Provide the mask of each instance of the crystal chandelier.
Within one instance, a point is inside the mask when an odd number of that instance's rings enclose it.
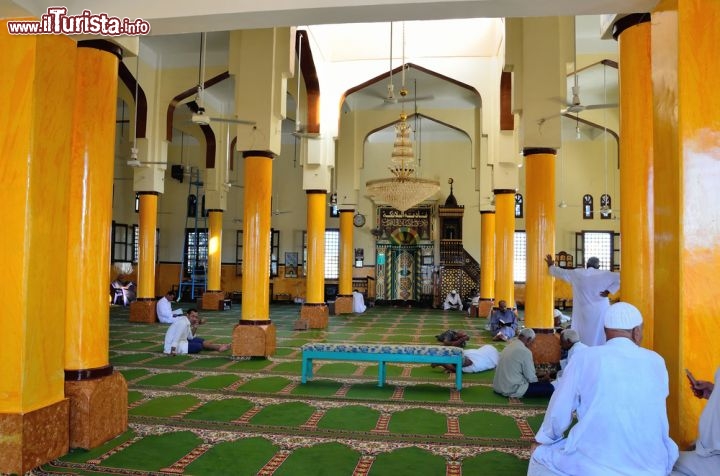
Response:
[[[393,176],[389,178],[369,181],[366,184],[367,194],[376,202],[385,203],[402,212],[427,199],[436,193],[440,187],[438,181],[420,178],[416,177],[415,173],[413,147],[410,138],[411,129],[407,121],[407,114],[403,111],[400,116],[400,121],[395,124],[395,139],[391,159],[391,165],[389,169]]]

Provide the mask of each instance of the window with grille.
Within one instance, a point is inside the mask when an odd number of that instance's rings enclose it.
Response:
[[[527,239],[525,231],[515,231],[514,236],[514,264],[513,266],[514,282],[526,282],[526,271],[527,249]]]
[[[337,279],[339,276],[339,262],[340,240],[340,234],[339,229],[329,229],[325,231],[325,279]],[[303,231],[303,269],[306,276],[307,271],[307,247],[308,243],[307,238],[307,232]]]
[[[113,222],[112,225],[112,236],[111,259],[112,262],[131,262],[133,255],[133,237],[129,232],[129,226],[125,224],[121,224]]]
[[[600,261],[600,269],[607,270],[612,270],[616,269],[614,261],[615,243],[615,233],[611,231],[584,231],[576,234],[576,254],[578,266],[585,266],[589,257],[597,257]]]
[[[236,230],[236,253],[235,260],[236,276],[241,276],[242,274],[243,247],[243,230]]]
[[[524,214],[524,200],[522,194],[516,193],[515,196],[515,218],[523,218]]]
[[[207,228],[186,228],[185,251],[185,272],[188,276],[192,274],[194,269],[196,274],[204,274],[208,257],[208,232]]]
[[[279,248],[279,230],[271,229],[270,246],[270,277],[278,277]]]
[[[337,279],[339,276],[339,262],[340,240],[340,234],[338,229],[330,229],[325,231],[325,279]]]
[[[132,262],[137,264],[139,257],[139,225],[135,224],[133,227],[132,255]],[[159,228],[156,229],[155,246],[155,259],[156,263],[159,262]]]
[[[271,229],[270,234],[270,276],[275,278],[278,274],[278,267],[279,245],[280,240],[279,235],[279,230]],[[236,246],[235,261],[236,275],[241,277],[242,273],[243,253],[243,230],[236,230]]]

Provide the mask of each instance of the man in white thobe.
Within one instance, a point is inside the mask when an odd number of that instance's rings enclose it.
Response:
[[[496,367],[500,357],[500,352],[493,346],[488,344],[476,349],[468,349],[463,351],[463,363],[461,369],[463,373],[476,373],[492,369]],[[442,366],[447,372],[455,373],[457,369],[455,364],[431,364],[432,367]]]
[[[714,392],[715,383],[699,380],[691,384],[691,389],[698,398],[709,399],[701,415],[699,423],[699,434],[693,451],[682,451],[671,475],[697,476],[714,475],[720,475],[720,391]],[[720,379],[720,366],[715,373],[714,380],[716,384]]]
[[[446,310],[454,309],[457,310],[462,311],[463,307],[462,300],[460,296],[456,290],[452,290],[446,297],[443,305],[443,309]]]
[[[353,302],[353,313],[362,313],[366,311],[366,307],[363,294],[356,289],[352,292]]]
[[[560,341],[561,349],[567,352],[566,358],[561,358],[560,362],[560,370],[557,374],[558,379],[561,377],[564,370],[573,356],[585,349],[589,347],[578,340],[579,338],[577,331],[573,329],[564,329],[560,336]],[[554,382],[555,386],[557,381]]]
[[[642,339],[642,317],[638,309],[625,302],[613,304],[603,316],[607,341],[606,345],[590,347],[573,356],[563,374],[551,399],[541,427],[535,438],[539,445],[532,454],[527,475],[640,476],[665,476],[669,474],[678,456],[677,446],[670,438],[665,398],[669,395],[668,375],[663,358],[654,352],[639,346]],[[572,424],[575,413],[577,420],[565,439],[564,434]]]
[[[552,276],[568,282],[572,285],[573,305],[571,328],[576,329],[580,337],[580,341],[589,346],[602,345],[605,341],[602,318],[609,305],[608,294],[617,292],[620,288],[620,282],[619,273],[599,269],[600,263],[599,259],[595,257],[588,259],[586,268],[566,269],[560,268],[554,265],[554,261],[551,255],[547,255],[545,260],[548,266],[549,272]]]
[[[174,291],[169,291],[156,303],[156,312],[159,322],[167,324],[173,324],[179,316],[183,315],[182,309],[172,310],[171,302],[177,297]]]

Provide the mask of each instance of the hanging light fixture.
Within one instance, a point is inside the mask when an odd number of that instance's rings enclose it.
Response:
[[[605,198],[609,197],[608,192],[608,165],[607,142],[607,115],[605,109],[603,112],[603,119],[604,135],[603,140],[604,152],[605,186],[605,191],[601,199],[601,206],[600,210],[602,215],[609,217],[612,212],[612,210],[609,203],[604,200]],[[604,103],[607,103],[607,93],[606,70],[606,66],[603,64],[603,89]]]
[[[395,125],[395,137],[391,157],[390,171],[393,177],[368,181],[366,185],[367,192],[371,199],[378,203],[385,203],[402,212],[429,198],[440,190],[439,182],[435,180],[425,179],[416,176],[415,161],[411,137],[411,128],[407,121],[407,115],[404,110],[404,102],[399,121]],[[399,94],[405,98],[408,92],[405,83],[405,32],[403,25],[402,86]],[[392,47],[392,23],[390,43]],[[390,69],[392,73],[392,63]]]

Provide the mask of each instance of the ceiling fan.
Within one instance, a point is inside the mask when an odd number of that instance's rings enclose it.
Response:
[[[618,104],[593,104],[589,105],[583,104],[580,98],[580,90],[577,66],[577,27],[576,25],[577,19],[575,19],[573,34],[574,61],[573,62],[573,84],[571,88],[571,97],[566,106],[560,113],[565,114],[569,113],[576,114],[588,110],[612,108],[618,107]]]
[[[197,106],[196,111],[191,117],[192,123],[199,125],[208,125],[213,121],[239,124],[250,125],[256,125],[255,121],[246,120],[234,118],[216,117],[207,115],[204,105],[204,84],[206,41],[206,32],[201,32],[200,56],[199,73],[197,92],[195,100]]]

